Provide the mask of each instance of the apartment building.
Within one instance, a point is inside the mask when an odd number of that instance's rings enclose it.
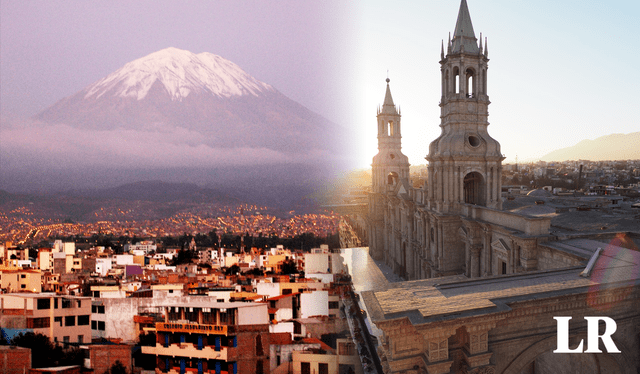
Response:
[[[182,373],[189,372],[206,374],[269,373],[268,355],[270,340],[268,314],[268,305],[264,303],[225,303],[198,301],[189,303],[175,303],[163,306],[165,318],[164,322],[156,323],[156,347],[142,347],[142,353],[156,355],[156,371],[162,373]]]
[[[71,343],[84,343],[91,342],[91,330],[90,326],[91,316],[91,298],[87,297],[67,296],[56,295],[52,293],[38,293],[34,294],[26,293],[14,294],[0,294],[0,326],[9,333],[20,331],[28,331],[43,334],[49,337],[52,342]]]
[[[13,292],[30,292],[41,293],[41,272],[38,270],[27,268],[9,266],[0,266],[0,288],[8,293]]]

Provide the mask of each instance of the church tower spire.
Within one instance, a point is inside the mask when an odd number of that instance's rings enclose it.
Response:
[[[483,49],[475,36],[468,7],[467,0],[461,0],[460,7],[451,44],[451,48],[440,62],[441,66],[442,88],[440,105],[441,109],[441,135],[429,145],[429,153],[426,158],[429,162],[427,202],[432,208],[441,213],[461,214],[464,204],[480,205],[501,210],[501,162],[504,158],[500,151],[500,144],[488,134],[488,107],[490,103],[487,88],[487,78],[488,62],[486,41]]]
[[[468,53],[478,53],[478,47],[469,12],[466,0],[462,0],[461,3],[457,20],[454,32],[453,45],[453,53],[464,51]]]
[[[378,109],[377,116],[378,133],[377,137],[378,141],[378,154],[374,156],[372,165],[373,179],[373,188],[374,192],[385,193],[393,189],[398,182],[404,179],[409,179],[409,165],[408,158],[401,152],[401,115],[394,104],[389,83],[391,79],[387,78],[386,91],[382,107]]]

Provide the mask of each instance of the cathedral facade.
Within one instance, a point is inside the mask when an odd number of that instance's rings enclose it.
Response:
[[[442,48],[440,57],[441,73],[441,135],[430,144],[428,154],[428,178],[422,187],[414,187],[409,178],[409,163],[401,148],[401,114],[394,105],[388,78],[383,106],[377,110],[378,153],[372,160],[372,192],[369,197],[368,237],[371,256],[392,267],[396,273],[408,280],[429,278],[462,273],[470,278],[519,272],[544,268],[546,261],[539,261],[538,244],[549,240],[550,219],[524,216],[502,211],[501,188],[502,156],[499,142],[488,134],[488,51],[486,41],[476,39],[466,1],[462,0],[453,36]]]
[[[475,37],[466,1],[462,0],[453,38],[441,47],[441,135],[428,145],[428,177],[421,186],[410,182],[408,158],[401,151],[401,113],[394,107],[389,78],[382,107],[377,110],[378,153],[372,160],[372,192],[369,195],[366,221],[370,256],[387,264],[407,282],[388,282],[379,289],[361,292],[370,319],[382,333],[378,335],[378,354],[384,374],[500,374],[591,373],[635,374],[640,367],[640,252],[629,236],[640,242],[640,233],[581,233],[570,228],[551,232],[551,214],[531,217],[502,209],[501,187],[502,161],[499,143],[488,134],[488,45]],[[598,319],[606,317],[617,323],[617,330],[610,337],[620,352],[593,350],[590,354],[559,353],[557,316],[571,316],[571,346],[574,347],[588,338],[587,317]]]

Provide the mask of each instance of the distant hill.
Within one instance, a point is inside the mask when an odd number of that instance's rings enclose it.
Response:
[[[70,190],[59,192],[16,194],[0,189],[0,211],[12,217],[20,217],[25,213],[32,219],[51,219],[70,220],[76,222],[90,222],[104,220],[152,220],[168,218],[179,212],[194,212],[210,211],[213,215],[217,208],[225,206],[234,206],[245,203],[269,207],[269,213],[276,215],[284,214],[292,210],[302,214],[317,212],[319,204],[313,195],[317,187],[315,183],[303,184],[297,183],[274,186],[265,181],[268,186],[266,191],[263,185],[246,184],[242,186],[231,187],[220,185],[201,187],[191,183],[172,183],[157,181],[146,181],[131,183],[109,188]],[[272,188],[276,189],[281,193],[273,194]]]
[[[557,150],[549,153],[541,158],[542,161],[561,161],[582,159],[595,161],[614,160],[640,159],[640,132],[625,134],[613,134],[600,137],[594,140],[584,140],[573,146]]]

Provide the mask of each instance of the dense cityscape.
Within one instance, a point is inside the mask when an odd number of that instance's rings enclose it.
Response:
[[[626,32],[636,12],[632,5],[580,6],[563,4],[483,5],[477,38],[467,0],[409,4],[272,1],[247,3],[183,2],[169,0],[156,7],[143,2],[102,5],[55,1],[44,3],[2,1],[2,88],[0,168],[0,374],[455,374],[640,373],[640,158],[636,120],[626,109],[635,96],[630,79],[633,33]],[[596,39],[602,56],[616,55],[621,69],[610,69],[608,59],[590,58],[575,64],[576,51],[586,51]]]

